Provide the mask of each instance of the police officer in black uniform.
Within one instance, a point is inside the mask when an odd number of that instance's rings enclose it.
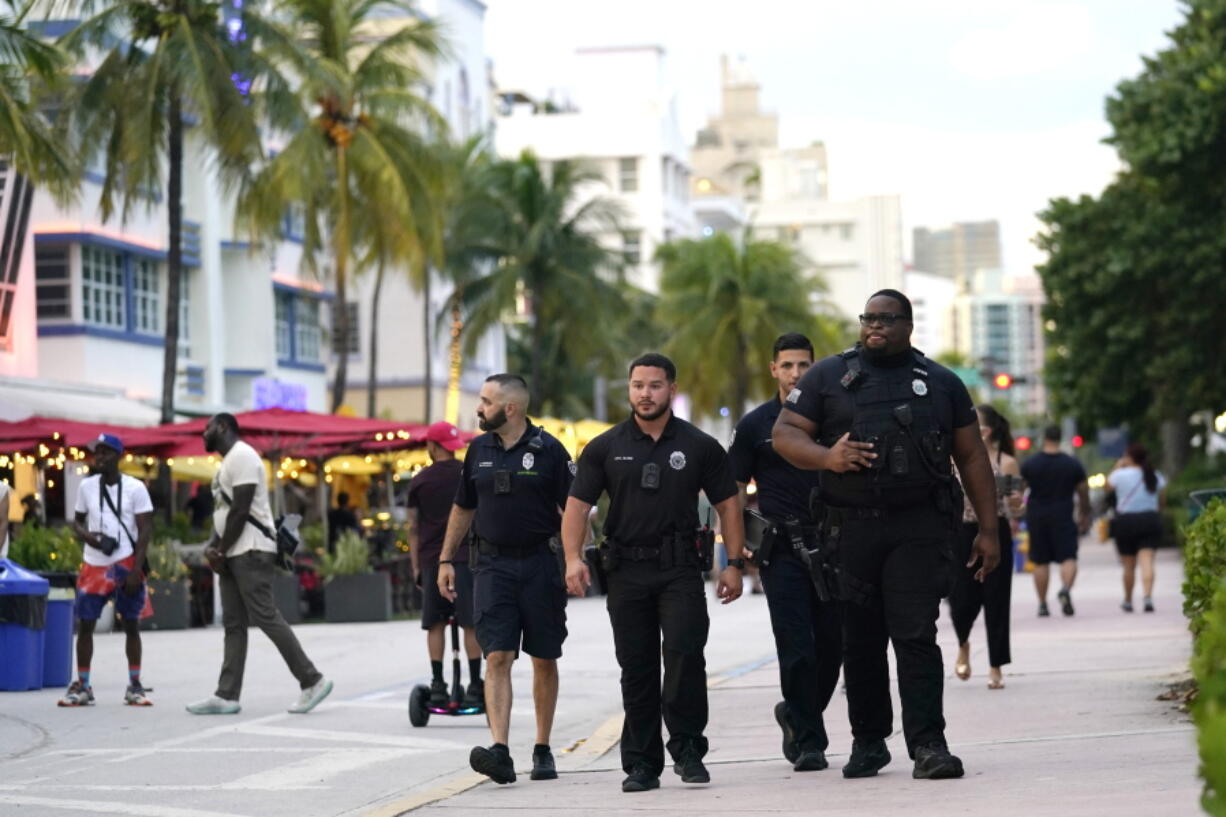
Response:
[[[676,368],[669,358],[651,352],[630,363],[629,394],[633,417],[593,439],[583,451],[562,522],[569,591],[582,597],[591,580],[580,553],[590,509],[606,490],[611,498],[600,552],[607,574],[609,611],[619,665],[625,718],[621,741],[624,793],[657,788],[664,765],[661,714],[669,732],[668,748],[677,774],[687,783],[707,783],[710,777],[702,761],[709,747],[703,734],[708,718],[704,649],[710,627],[701,571],[709,567],[714,537],[698,518],[698,492],[703,491],[719,516],[729,564],[721,574],[716,593],[727,604],[742,595],[743,531],[736,489],[723,447],[713,438],[672,414],[671,403],[676,393]],[[660,675],[662,634],[664,671],[663,692]]]
[[[497,374],[487,378],[480,392],[479,425],[486,433],[471,440],[439,562],[438,587],[448,600],[455,600],[455,572],[451,562],[471,524],[475,532],[469,555],[473,562],[476,637],[488,661],[484,693],[493,746],[473,748],[469,765],[501,784],[514,782],[516,774],[508,749],[509,721],[512,700],[511,667],[521,648],[532,657],[537,734],[531,779],[556,779],[556,768],[549,744],[558,691],[557,661],[566,635],[566,595],[559,535],[560,517],[572,481],[574,464],[561,442],[530,422],[526,414],[530,395],[525,381],[516,374]]]
[[[972,549],[971,564],[979,563],[979,581],[999,562],[993,477],[968,391],[954,374],[911,348],[912,312],[910,301],[896,290],[881,290],[869,298],[861,323],[860,344],[813,366],[786,399],[773,433],[774,448],[796,467],[820,470],[821,497],[825,504],[822,531],[826,545],[836,547],[843,604],[844,673],[854,742],[844,777],[872,777],[891,760],[884,741],[893,731],[886,641],[892,641],[897,662],[904,736],[916,779],[961,777],[963,763],[946,748],[942,708],[943,666],[935,635],[940,598],[948,594],[952,580],[952,542],[962,500],[950,464],[955,462],[978,517],[992,522],[980,530]]]
[[[779,662],[780,684],[784,700],[775,706],[775,717],[783,731],[783,753],[797,772],[828,768],[824,753],[829,743],[822,716],[837,685],[842,660],[840,626],[836,598],[832,597],[823,577],[811,574],[810,559],[819,558],[817,522],[811,515],[810,497],[818,486],[818,472],[800,470],[782,458],[772,447],[772,431],[785,399],[813,362],[814,349],[807,336],[788,332],[775,341],[770,369],[779,389],[775,397],[751,411],[737,424],[728,456],[744,503],[748,483],[755,482],[759,513],[747,512],[747,547],[752,548],[765,588]]]

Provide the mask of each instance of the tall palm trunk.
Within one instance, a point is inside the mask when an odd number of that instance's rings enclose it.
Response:
[[[174,419],[175,391],[179,330],[182,258],[182,201],[183,133],[181,102],[177,87],[172,87],[170,91],[168,133],[168,179],[167,190],[168,236],[167,292],[161,406],[161,423],[171,423]]]
[[[734,382],[733,396],[734,404],[731,408],[731,416],[737,418],[742,415],[749,400],[749,392],[751,380],[753,374],[748,363],[748,344],[743,334],[737,330],[736,335],[737,361],[735,366],[736,376]]]
[[[444,414],[444,419],[453,424],[458,423],[460,401],[459,397],[463,363],[462,356],[463,315],[461,307],[463,287],[458,284],[452,296],[450,310],[451,323],[450,327],[448,388]]]
[[[428,265],[425,269],[422,292],[423,302],[423,313],[422,322],[423,326],[424,380],[424,413],[423,422],[429,425],[433,420],[433,362],[432,358],[433,344],[433,316],[431,312],[431,271]]]
[[[177,84],[173,84],[169,90],[167,212],[168,224],[167,294],[160,417],[162,424],[174,422],[180,310],[182,262],[182,202],[183,130],[181,100]],[[159,492],[163,498],[163,514],[168,523],[172,517],[174,508],[171,468],[163,459],[159,465],[157,481]]]
[[[378,318],[381,289],[384,278],[385,266],[381,259],[377,271],[371,306],[369,345],[369,362],[367,384],[367,417],[376,418],[378,331]]]
[[[347,264],[350,252],[349,217],[349,197],[346,146],[341,142],[337,146],[337,182],[339,186],[339,215],[334,241],[337,309],[334,330],[338,339],[338,350],[330,411],[335,413],[344,401],[347,378],[347,368],[349,352],[349,324],[347,304]]]

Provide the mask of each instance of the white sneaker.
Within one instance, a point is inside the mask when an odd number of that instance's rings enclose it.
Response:
[[[241,706],[238,702],[220,698],[215,695],[210,698],[187,705],[186,709],[189,713],[199,715],[215,715],[236,714],[240,712]]]
[[[287,710],[290,714],[303,714],[308,713],[327,697],[333,689],[333,682],[325,678],[321,678],[318,682],[310,687],[303,689],[296,703]]]

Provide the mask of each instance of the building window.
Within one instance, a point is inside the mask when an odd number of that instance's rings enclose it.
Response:
[[[843,223],[839,225],[840,237],[845,241],[851,241],[854,236],[854,223]]]
[[[317,299],[309,297],[297,297],[295,308],[295,340],[296,356],[299,361],[308,362],[319,362],[321,358],[321,330],[319,316],[319,303]]]
[[[342,339],[337,330],[338,323],[336,313],[337,304],[333,303],[332,339],[333,353],[355,355],[360,353],[360,340],[359,311],[357,302],[349,302],[345,305],[347,309],[348,329],[347,338]]]
[[[71,277],[68,245],[56,245],[52,246],[40,245],[35,249],[36,313],[39,320],[46,319],[71,318]]]
[[[304,241],[306,228],[305,219],[305,208],[299,204],[292,204],[286,211],[282,221],[282,237],[290,241],[300,243]]]
[[[619,159],[619,190],[622,192],[638,192],[638,157],[628,157]]]
[[[136,258],[131,260],[133,279],[133,330],[145,334],[159,334],[161,330],[159,317],[160,307],[158,272],[157,264],[148,259]]]
[[[190,358],[190,282],[189,270],[183,269],[181,273],[180,285],[179,336],[177,350],[179,358]]]
[[[622,233],[623,250],[622,251],[626,263],[632,265],[640,265],[642,256],[641,247],[641,231],[626,231]]]
[[[83,319],[86,324],[123,330],[127,328],[125,302],[124,257],[121,253],[88,245],[82,245],[82,285]]]
[[[275,291],[276,352],[278,360],[292,360],[294,356],[293,352],[291,327],[294,310],[294,296],[291,292]]]

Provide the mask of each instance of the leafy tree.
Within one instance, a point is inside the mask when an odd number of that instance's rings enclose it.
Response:
[[[35,181],[53,185],[52,189],[62,198],[67,198],[73,162],[71,154],[56,137],[51,124],[38,108],[40,89],[57,84],[66,65],[66,59],[58,48],[37,38],[26,28],[28,16],[34,5],[32,1],[3,0],[0,4],[0,157],[8,157],[17,171]]]
[[[211,159],[224,179],[231,182],[241,176],[259,151],[259,134],[249,109],[231,78],[240,58],[222,23],[219,4],[200,0],[83,0],[74,7],[87,18],[60,41],[66,51],[81,61],[101,52],[101,62],[67,99],[66,115],[84,166],[99,152],[105,165],[100,196],[101,217],[107,221],[117,213],[125,221],[136,206],[151,207],[165,194],[168,229],[167,288],[161,407],[161,421],[173,422],[178,349],[182,259],[182,195],[185,134],[191,120],[202,147],[211,148]]]
[[[599,182],[600,175],[572,161],[552,162],[547,169],[530,151],[515,159],[495,161],[484,176],[490,198],[492,221],[488,254],[497,260],[485,273],[464,285],[460,299],[464,306],[466,345],[470,353],[479,337],[496,325],[506,324],[509,338],[525,345],[525,367],[537,411],[544,409],[549,392],[544,383],[561,363],[558,351],[564,348],[570,365],[586,365],[608,348],[604,325],[605,316],[620,314],[626,307],[616,280],[620,257],[600,245],[598,233],[616,231],[620,213],[614,203],[602,197],[585,195],[584,187]]]
[[[265,20],[256,28],[258,101],[284,143],[270,160],[258,169],[240,197],[240,215],[257,235],[279,238],[283,214],[291,207],[301,207],[305,217],[303,263],[318,274],[326,250],[336,294],[334,333],[343,340],[349,336],[347,301],[351,264],[365,253],[372,259],[418,259],[430,239],[425,219],[442,177],[436,151],[431,151],[429,135],[445,130],[440,117],[419,90],[424,87],[423,63],[444,57],[445,45],[437,23],[422,18],[411,3],[394,0],[286,0],[278,6],[277,20]],[[344,400],[347,377],[347,354],[337,355],[330,409],[335,411]],[[390,12],[408,21],[381,37],[375,21],[386,22]]]
[[[1140,76],[1121,83],[1106,107],[1114,133],[1109,139],[1129,168],[1097,198],[1056,199],[1040,217],[1046,228],[1037,241],[1050,257],[1039,269],[1049,301],[1043,314],[1056,325],[1049,336],[1046,375],[1056,405],[1089,427],[1127,423],[1136,435],[1161,439],[1165,470],[1176,474],[1188,459],[1189,416],[1200,409],[1219,410],[1226,401],[1226,385],[1219,376],[1226,365],[1226,336],[1219,331],[1218,293],[1226,263],[1226,173],[1217,159],[1226,143],[1226,1],[1200,0],[1186,4],[1187,20],[1171,34],[1172,47],[1147,60]]]
[[[739,414],[752,399],[765,399],[773,388],[764,368],[774,341],[782,332],[795,331],[809,335],[819,356],[839,349],[840,324],[826,315],[818,298],[825,289],[823,281],[805,271],[803,259],[789,245],[747,237],[741,242],[723,233],[699,240],[685,239],[661,246],[656,255],[662,265],[661,294],[656,321],[671,333],[664,350],[684,373],[683,388],[693,402],[695,413],[713,416],[724,406]]]

